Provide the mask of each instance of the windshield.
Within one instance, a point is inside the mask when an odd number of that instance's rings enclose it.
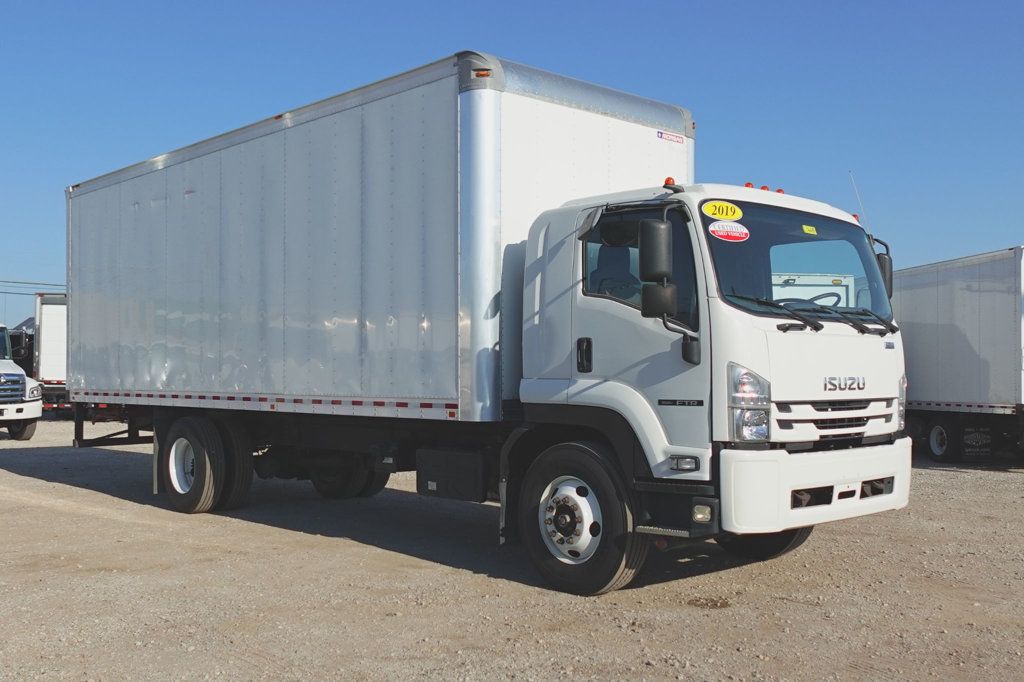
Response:
[[[892,320],[891,308],[871,245],[864,230],[854,224],[816,214],[751,202],[710,200],[701,203],[701,214],[718,281],[720,295],[731,304],[763,315],[788,316],[787,309],[797,311],[803,316],[829,321],[842,319],[841,314],[860,318]]]
[[[0,360],[7,360],[11,359],[11,355],[9,342],[8,331],[5,329],[0,329]]]

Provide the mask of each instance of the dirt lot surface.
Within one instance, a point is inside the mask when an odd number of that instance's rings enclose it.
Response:
[[[320,499],[307,482],[257,481],[248,508],[227,514],[187,516],[170,511],[162,498],[151,496],[148,446],[73,450],[68,422],[44,422],[28,444],[0,439],[0,678],[44,677],[92,679],[399,677],[491,678],[808,679],[957,678],[1022,679],[1024,669],[1024,469],[915,467],[911,506],[903,511],[820,527],[798,552],[765,564],[737,564],[710,542],[652,556],[639,580],[630,588],[594,599],[568,596],[540,586],[521,548],[496,548],[497,508],[420,498],[410,474],[393,478],[390,488],[373,499],[341,502]]]

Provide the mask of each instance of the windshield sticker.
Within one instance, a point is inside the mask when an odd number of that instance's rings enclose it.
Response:
[[[817,230],[815,226],[807,225],[802,225],[803,232],[809,235],[813,235],[817,236]]]
[[[729,202],[718,200],[705,202],[702,207],[702,212],[709,217],[721,220],[725,220],[734,221],[742,219],[743,213],[739,207]]]
[[[709,233],[719,239],[731,242],[741,242],[746,241],[749,237],[749,232],[746,227],[738,223],[729,221],[717,221],[708,226]]]

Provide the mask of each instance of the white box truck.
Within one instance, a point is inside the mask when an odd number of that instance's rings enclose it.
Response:
[[[32,378],[27,376],[25,371],[14,361],[24,359],[15,355],[26,352],[22,349],[13,350],[9,332],[6,326],[0,324],[0,428],[6,427],[10,438],[21,441],[31,439],[36,429],[36,424],[42,413],[42,386]]]
[[[1022,386],[1022,313],[1024,306],[1022,267],[1023,247],[1017,247],[903,269],[895,273],[893,305],[904,334],[907,367],[909,429],[929,456],[940,461],[987,457],[1000,450],[1021,450],[1024,434]]]
[[[908,500],[910,441],[902,436],[902,345],[890,311],[891,262],[850,214],[815,201],[746,187],[693,184],[694,127],[688,111],[477,53],[464,52],[405,74],[261,122],[68,188],[69,388],[76,405],[76,444],[134,442],[154,432],[154,484],[179,511],[198,512],[241,504],[253,475],[308,479],[326,497],[369,496],[383,489],[392,471],[415,471],[420,494],[500,503],[500,541],[520,540],[541,574],[556,588],[588,595],[622,587],[640,570],[650,545],[713,537],[727,550],[755,560],[780,555],[805,541],[813,525],[903,507]],[[863,282],[862,308],[772,297],[774,273],[834,273]],[[128,429],[116,439],[85,439],[84,421],[94,401],[122,406]]]
[[[69,405],[66,384],[67,348],[67,327],[66,294],[50,293],[37,293],[36,298],[35,327],[33,349],[33,359],[34,377],[42,386],[43,410],[61,410]]]

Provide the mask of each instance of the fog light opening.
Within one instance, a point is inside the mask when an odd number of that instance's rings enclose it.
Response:
[[[692,514],[692,520],[696,523],[707,523],[711,522],[712,516],[712,510],[710,506],[701,504],[693,505]]]

